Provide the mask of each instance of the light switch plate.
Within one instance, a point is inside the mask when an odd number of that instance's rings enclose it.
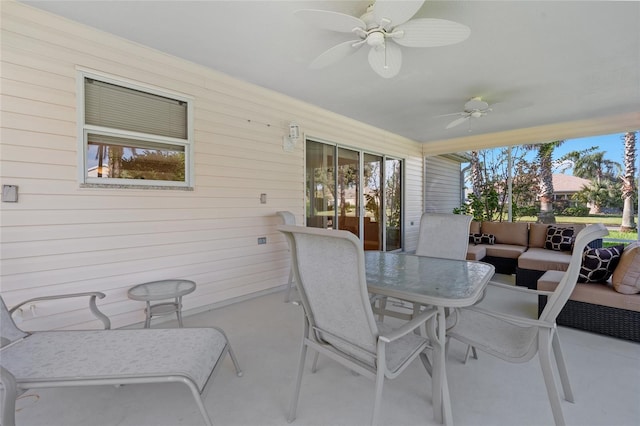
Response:
[[[16,185],[3,185],[2,188],[2,192],[1,201],[4,202],[17,202],[18,200],[18,186]]]

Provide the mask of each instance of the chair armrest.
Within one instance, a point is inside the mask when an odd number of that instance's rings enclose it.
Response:
[[[437,314],[437,309],[434,307],[425,310],[408,322],[404,323],[401,327],[395,329],[389,333],[384,335],[380,335],[379,338],[382,342],[389,343],[394,341],[418,328],[428,320],[433,317]]]
[[[515,291],[523,293],[536,294],[541,295],[545,295],[549,296],[553,294],[553,292],[547,291],[529,289],[525,287],[506,284],[493,281],[489,281],[488,284],[489,285],[496,287]]]
[[[499,319],[503,320],[517,326],[525,326],[532,327],[530,326],[549,328],[554,328],[556,323],[551,323],[544,321],[504,313],[493,311],[475,306],[464,308],[461,310],[469,310],[480,313]]]
[[[110,321],[108,317],[98,309],[96,302],[96,298],[103,299],[106,295],[101,292],[84,292],[80,293],[76,293],[57,295],[38,297],[26,300],[20,303],[9,310],[10,315],[11,314],[21,307],[27,304],[39,301],[62,299],[78,297],[89,297],[89,308],[94,316],[102,322],[105,329],[110,329]]]

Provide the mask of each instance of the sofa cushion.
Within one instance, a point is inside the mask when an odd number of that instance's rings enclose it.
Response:
[[[512,259],[517,259],[526,251],[526,247],[524,246],[508,244],[496,244],[494,245],[485,245],[486,251],[486,256],[498,257]]]
[[[479,234],[481,231],[481,223],[477,221],[472,221],[470,224],[470,234]]]
[[[544,248],[547,234],[547,230],[550,225],[546,224],[536,223],[531,223],[529,229],[529,239],[528,243],[530,248]],[[557,228],[561,228],[572,227],[574,230],[574,235],[576,235],[587,226],[583,224],[553,224]]]
[[[574,238],[574,231],[573,227],[557,227],[550,224],[547,229],[544,248],[557,251],[571,251],[573,246]]]
[[[498,222],[482,221],[481,228],[482,233],[491,234],[495,236],[495,244],[505,244],[522,246],[526,247],[528,243],[528,223],[524,222]]]
[[[530,248],[518,258],[518,268],[542,271],[552,270],[559,271],[566,271],[571,259],[571,253],[558,251],[549,250],[542,248]]]
[[[624,246],[623,244],[606,248],[588,248],[584,250],[582,257],[582,263],[579,276],[577,281],[584,283],[593,283],[604,282],[610,278],[619,262]]]
[[[466,257],[467,260],[479,260],[483,259],[486,255],[486,249],[484,245],[479,245],[469,244]]]
[[[625,248],[622,254],[619,262],[613,273],[611,281],[615,290],[624,294],[633,294],[640,293],[640,243],[632,243]]]
[[[619,293],[613,290],[613,287],[605,283],[593,284],[577,284],[570,297],[571,300],[587,303],[640,312],[640,294],[630,295]],[[559,282],[564,274],[564,272],[558,271],[548,271],[537,281],[537,289],[545,291],[554,291]]]

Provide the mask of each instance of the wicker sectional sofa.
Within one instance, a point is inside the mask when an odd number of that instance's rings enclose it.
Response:
[[[470,234],[483,235],[487,238],[493,237],[492,244],[484,243],[475,244],[470,239],[467,256],[468,260],[480,260],[494,265],[497,273],[516,274],[516,285],[525,286],[532,289],[552,291],[560,280],[570,261],[572,251],[561,251],[545,248],[546,236],[549,225],[533,223],[483,222],[471,222]],[[640,247],[638,255],[631,261],[637,268],[635,280],[638,284],[637,294],[625,294],[615,290],[610,281],[599,283],[578,283],[575,290],[557,319],[558,324],[634,341],[640,341]],[[581,224],[554,224],[556,228],[573,227],[575,234],[586,226]],[[546,296],[540,296],[539,305],[540,313],[546,304]],[[590,247],[601,247],[602,241],[593,241]],[[618,271],[619,265],[614,273]]]
[[[570,263],[571,251],[564,251],[552,250],[545,248],[548,225],[535,223],[521,222],[474,222],[470,226],[470,234],[490,236],[494,237],[493,244],[482,243],[476,244],[470,241],[467,254],[467,260],[480,260],[494,265],[497,273],[508,274],[516,274],[516,284],[530,288],[536,288],[536,282],[546,271],[551,270],[565,271]],[[576,234],[586,226],[582,224],[555,224],[556,228],[565,228],[572,227]]]
[[[557,318],[558,324],[633,341],[640,342],[640,247],[636,243],[626,247],[612,277],[606,281],[595,283],[577,283],[575,288],[569,300]],[[547,271],[537,282],[537,290],[553,291],[562,277],[563,271]],[[539,296],[538,310],[540,314],[546,305],[547,296]]]

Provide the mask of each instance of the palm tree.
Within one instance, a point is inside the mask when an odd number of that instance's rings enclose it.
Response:
[[[634,183],[635,177],[636,136],[635,132],[627,132],[624,136],[624,163],[625,171],[623,176],[621,176],[622,182],[622,197],[624,201],[623,209],[622,222],[620,229],[621,232],[630,232],[635,230],[636,226],[634,222],[634,208],[633,199],[635,192],[635,187]]]
[[[604,180],[615,181],[617,175],[621,169],[620,163],[610,160],[604,158],[605,151],[594,152],[598,147],[593,147],[586,150],[580,151],[573,151],[566,154],[562,159],[570,159],[573,163],[573,174],[578,177],[595,181],[599,184]]]
[[[553,165],[553,153],[556,147],[559,147],[565,140],[558,140],[552,142],[536,145],[526,145],[526,149],[536,149],[538,152],[537,157],[539,164],[540,175],[539,176],[539,191],[538,195],[540,200],[540,212],[538,218],[539,223],[555,223],[555,218],[553,210],[553,196],[554,192],[553,183],[553,175],[552,171]]]
[[[589,205],[590,209],[589,214],[600,214],[602,206],[607,205],[615,192],[615,186],[610,182],[601,182],[593,181],[587,186],[583,187],[583,189],[574,195],[573,198],[582,203]]]
[[[473,194],[480,198],[482,190],[483,183],[482,166],[480,162],[479,155],[478,151],[471,151],[471,168],[472,190]]]

